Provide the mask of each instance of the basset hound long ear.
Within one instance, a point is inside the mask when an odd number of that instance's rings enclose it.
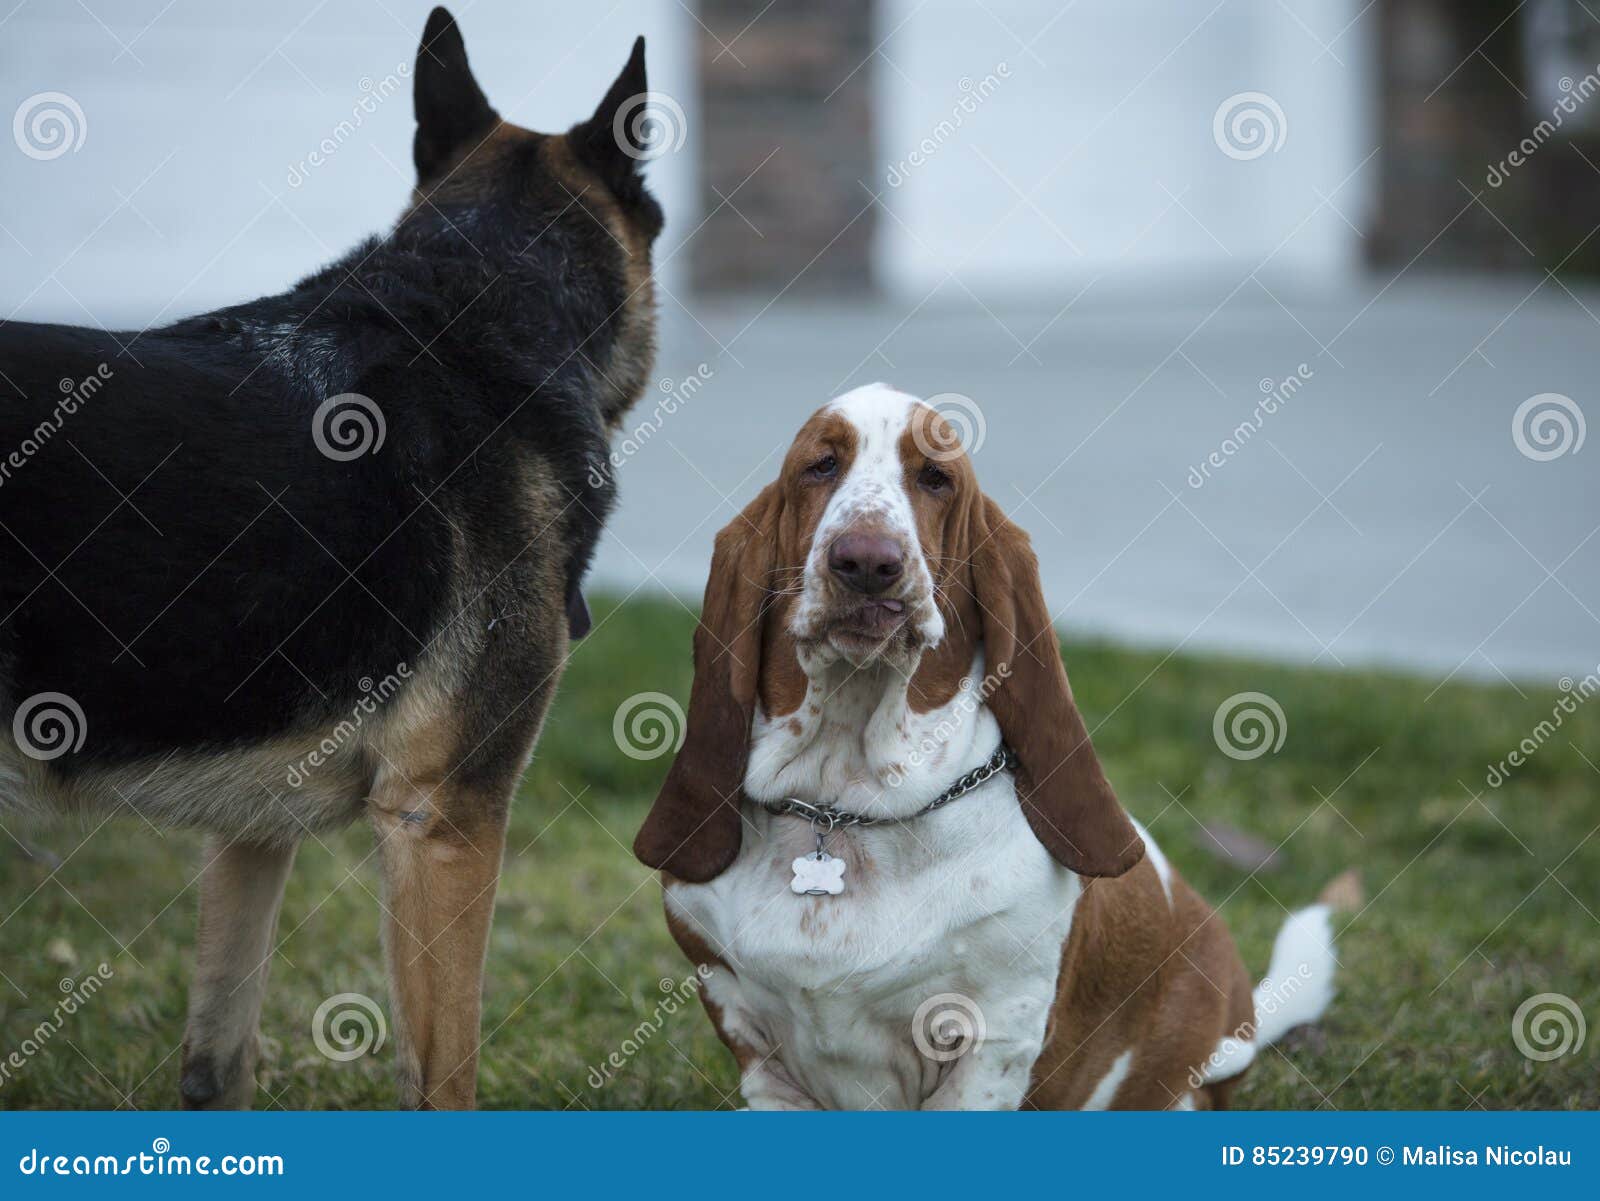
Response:
[[[698,883],[713,879],[733,863],[741,844],[740,806],[760,670],[763,617],[770,593],[768,585],[775,561],[778,517],[783,503],[780,484],[770,484],[717,537],[700,620],[694,638],[694,667],[685,740],[634,843],[634,853],[642,862],[685,881]]]
[[[1130,870],[1144,856],[1144,845],[1104,775],[1073,697],[1040,581],[1037,560],[1026,533],[1008,520],[996,502],[981,496],[973,501],[970,522],[970,567],[984,645],[985,671],[996,681],[986,700],[1005,738],[1021,762],[1016,774],[1017,795],[1033,832],[1056,861],[1085,877],[1116,877]]]

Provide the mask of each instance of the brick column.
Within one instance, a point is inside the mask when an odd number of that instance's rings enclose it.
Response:
[[[1569,126],[1557,136],[1542,139],[1536,150],[1508,172],[1494,171],[1550,116],[1549,103],[1529,84],[1523,50],[1526,10],[1514,13],[1515,0],[1381,0],[1379,11],[1381,143],[1379,203],[1368,244],[1370,258],[1377,266],[1398,269],[1427,248],[1417,266],[1530,271],[1560,263],[1600,219],[1592,198],[1600,194],[1600,179],[1580,155],[1599,163],[1595,136]],[[1566,270],[1593,271],[1600,263],[1599,234],[1566,264]],[[1475,205],[1456,217],[1470,197],[1463,184],[1481,197],[1494,216]]]
[[[694,284],[701,292],[802,293],[859,293],[872,287],[870,249],[875,214],[860,181],[873,182],[873,129],[871,95],[875,22],[871,0],[779,0],[764,12],[765,0],[699,0],[700,143],[703,211],[711,216],[690,245]]]

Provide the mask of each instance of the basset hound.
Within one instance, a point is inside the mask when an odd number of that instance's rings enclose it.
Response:
[[[1337,895],[1291,916],[1277,940],[1268,977],[1254,989],[1227,928],[1119,804],[1099,764],[1069,685],[1028,537],[981,490],[953,427],[925,403],[881,384],[856,389],[816,411],[796,436],[779,475],[718,535],[700,623],[685,740],[634,846],[641,861],[662,871],[668,927],[703,975],[702,1002],[740,1068],[742,1093],[750,1108],[1221,1108],[1256,1052],[1293,1026],[1318,1018],[1332,996],[1333,955],[1329,913]]]

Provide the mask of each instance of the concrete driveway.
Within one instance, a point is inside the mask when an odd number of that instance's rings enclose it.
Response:
[[[658,397],[664,412],[641,403],[633,417],[649,434],[619,469],[624,498],[598,561],[596,579],[615,588],[662,587],[695,598],[703,587],[714,532],[772,476],[793,431],[815,406],[850,387],[879,378],[921,395],[952,394],[982,440],[975,457],[983,484],[1032,534],[1044,567],[1046,592],[1065,630],[1148,644],[1215,649],[1328,664],[1394,663],[1431,675],[1552,679],[1592,671],[1600,660],[1600,492],[1595,465],[1600,446],[1577,445],[1577,419],[1599,415],[1600,293],[1548,282],[1407,279],[1334,294],[1296,295],[1290,282],[1246,280],[1089,289],[1075,300],[986,307],[952,288],[916,308],[901,304],[694,306],[694,315],[667,298]],[[1527,400],[1544,392],[1563,395],[1525,414],[1523,442],[1538,459],[1520,450],[1512,420]]]

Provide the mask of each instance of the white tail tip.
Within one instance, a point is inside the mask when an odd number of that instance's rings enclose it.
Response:
[[[1276,937],[1267,976],[1257,985],[1254,994],[1256,1032],[1254,1041],[1259,1048],[1274,1043],[1293,1028],[1319,1020],[1334,996],[1335,961],[1329,903],[1320,903],[1291,913]]]

